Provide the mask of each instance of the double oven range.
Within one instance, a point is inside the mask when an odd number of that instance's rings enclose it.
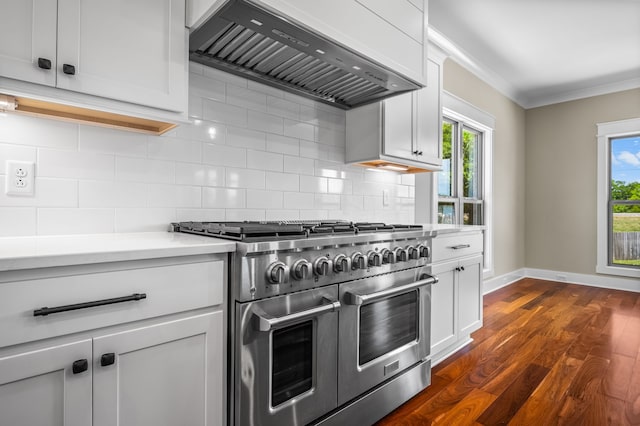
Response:
[[[437,282],[430,268],[431,241],[420,226],[340,222],[184,222],[173,224],[174,231],[185,232],[237,240],[237,248],[230,260],[229,314],[229,386],[230,424],[272,426],[318,424],[328,425],[371,424],[409,399],[430,384],[430,343],[431,285]]]

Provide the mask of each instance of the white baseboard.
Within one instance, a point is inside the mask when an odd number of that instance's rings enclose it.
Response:
[[[484,280],[483,285],[483,294],[487,294],[509,285],[525,277],[525,269],[523,268],[521,269],[486,280]]]
[[[636,278],[624,278],[608,275],[595,275],[556,271],[530,268],[525,268],[525,273],[526,277],[548,280],[564,282],[576,284],[636,292],[640,292],[640,280]]]
[[[483,294],[487,294],[509,285],[523,278],[532,278],[590,286],[636,292],[640,292],[640,280],[633,278],[624,278],[608,275],[594,275],[529,268],[523,268],[483,281]]]

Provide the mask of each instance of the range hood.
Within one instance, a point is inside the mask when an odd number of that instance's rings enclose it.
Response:
[[[367,104],[394,95],[421,88],[421,85],[330,40],[246,0],[231,0],[190,35],[190,60],[264,83],[290,92],[345,109]]]

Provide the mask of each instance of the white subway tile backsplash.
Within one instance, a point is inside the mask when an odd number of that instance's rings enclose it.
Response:
[[[190,97],[196,96],[202,98],[225,102],[225,88],[226,86],[224,82],[205,77],[202,75],[194,74],[190,76],[189,81]]]
[[[240,169],[235,169],[227,168],[226,173],[226,186],[232,188],[240,188],[265,189],[265,172],[260,170]]]
[[[16,145],[0,144],[0,174],[6,174],[6,170],[5,168],[7,160],[12,160],[25,161],[36,162],[37,156],[37,152],[36,148]]]
[[[229,146],[206,144],[203,147],[203,163],[220,166],[241,167],[246,167],[246,149],[242,148],[236,148]]]
[[[0,236],[102,232],[164,231],[172,221],[295,220],[343,219],[361,221],[412,222],[414,217],[415,178],[411,175],[367,172],[364,168],[344,164],[346,114],[343,110],[191,62],[190,107],[190,121],[161,136],[155,136],[10,114],[0,118],[0,189],[4,184],[4,160],[36,161],[36,184],[34,197],[7,196],[0,191],[0,223],[12,223],[11,229],[0,228]],[[389,190],[389,206],[382,206],[382,190]]]
[[[284,92],[280,89],[253,81],[248,79],[247,83],[247,87],[252,90],[268,95],[279,98],[284,98]]]
[[[303,210],[314,209],[314,193],[286,192],[285,192],[283,202],[284,200],[284,209],[298,209]]]
[[[109,154],[117,154],[122,156],[147,157],[147,145],[149,136],[143,134],[92,126],[81,125],[79,128],[79,150],[82,151]]]
[[[246,129],[229,127],[227,130],[227,141],[230,146],[247,148],[264,151],[266,144],[266,134],[263,132]]]
[[[200,163],[202,158],[202,142],[176,138],[172,137],[150,137],[148,145],[148,157],[152,159],[167,160]]]
[[[244,108],[227,104],[222,102],[205,99],[203,101],[203,118],[210,121],[221,122],[230,125],[241,127],[245,127],[247,124],[247,110]]]
[[[36,208],[32,207],[2,207],[0,210],[0,237],[29,236],[36,235],[37,231],[36,225],[37,221]]]
[[[274,115],[281,117],[286,118],[293,120],[299,120],[300,116],[300,105],[294,102],[285,99],[269,96],[267,98],[267,112]]]
[[[152,183],[175,183],[175,162],[122,157],[116,157],[116,180],[121,181]]]
[[[300,192],[305,192],[328,193],[328,185],[327,178],[311,176],[300,176]]]
[[[201,191],[200,187],[193,186],[171,185],[156,185],[150,184],[147,189],[148,195],[148,207],[154,208],[161,207],[195,208],[202,207]]]
[[[177,221],[226,221],[225,209],[177,209]]]
[[[266,216],[265,210],[255,209],[226,209],[226,221],[264,221]]]
[[[86,208],[115,207],[146,207],[147,203],[147,184],[142,183],[130,182],[99,181],[87,180],[81,180],[79,183],[79,208]]]
[[[225,169],[222,167],[188,163],[176,163],[176,184],[200,186],[225,186]]]
[[[115,232],[151,232],[168,231],[170,227],[170,223],[176,221],[176,209],[172,208],[146,208],[142,209],[132,208],[119,208],[115,210]]]
[[[314,175],[314,163],[313,159],[290,156],[284,155],[284,172],[300,174],[301,175]]]
[[[204,208],[215,209],[242,209],[246,207],[246,189],[214,188],[202,188],[202,205]]]
[[[283,193],[279,191],[261,190],[248,189],[246,194],[247,198],[247,208],[262,209],[282,209],[283,205]]]
[[[266,151],[285,154],[294,156],[298,156],[300,151],[299,143],[299,139],[279,135],[271,134],[267,134],[266,141]]]
[[[247,150],[247,167],[251,169],[256,169],[280,172],[284,171],[283,170],[283,154],[278,154],[266,152]]]
[[[283,134],[283,119],[275,115],[250,110],[248,113],[248,127],[252,129],[259,130],[271,133],[279,134]]]
[[[284,135],[310,141],[314,141],[314,126],[307,123],[305,123],[288,119],[284,119]]]
[[[322,210],[339,210],[341,206],[341,199],[339,195],[327,194],[315,194],[314,199],[314,208]]]
[[[114,156],[107,154],[100,154],[88,152],[73,152],[58,150],[38,149],[38,161],[36,169],[36,175],[43,177],[70,178],[112,180],[114,177]]]
[[[71,234],[80,234],[109,233],[114,232],[114,209],[90,208],[40,208],[37,214],[37,234],[42,235]]]
[[[78,125],[71,123],[16,114],[7,114],[0,117],[0,143],[4,143],[62,149],[76,150],[78,146]]]
[[[229,104],[257,111],[266,112],[267,108],[266,103],[266,94],[251,90],[245,87],[241,87],[230,84],[227,85],[226,95],[227,93],[226,102]]]
[[[273,221],[288,220],[299,220],[300,214],[299,210],[266,210],[265,215],[265,220],[269,221],[269,220]]]
[[[286,191],[299,191],[299,176],[295,174],[286,173],[266,172],[266,189]]]
[[[36,177],[35,182],[34,196],[24,196],[6,195],[4,190],[5,186],[5,176],[0,174],[0,206],[4,207],[13,206],[38,207],[78,207],[78,180],[46,178],[40,178]]]

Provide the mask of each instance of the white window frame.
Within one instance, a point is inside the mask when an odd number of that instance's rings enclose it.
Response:
[[[493,171],[493,130],[495,126],[495,117],[479,109],[473,105],[443,90],[442,95],[443,107],[442,114],[447,117],[462,122],[476,130],[483,132],[482,163],[482,189],[484,208],[484,259],[483,278],[487,279],[494,275],[493,224],[493,185],[492,181]],[[437,172],[427,173],[416,174],[416,223],[437,223],[438,213],[438,183]],[[442,129],[440,129],[440,138],[442,138]]]
[[[631,119],[597,124],[597,247],[596,273],[632,277],[640,277],[640,268],[632,268],[609,265],[609,199],[610,177],[610,152],[609,148],[611,139],[628,136],[640,133],[640,118]]]

